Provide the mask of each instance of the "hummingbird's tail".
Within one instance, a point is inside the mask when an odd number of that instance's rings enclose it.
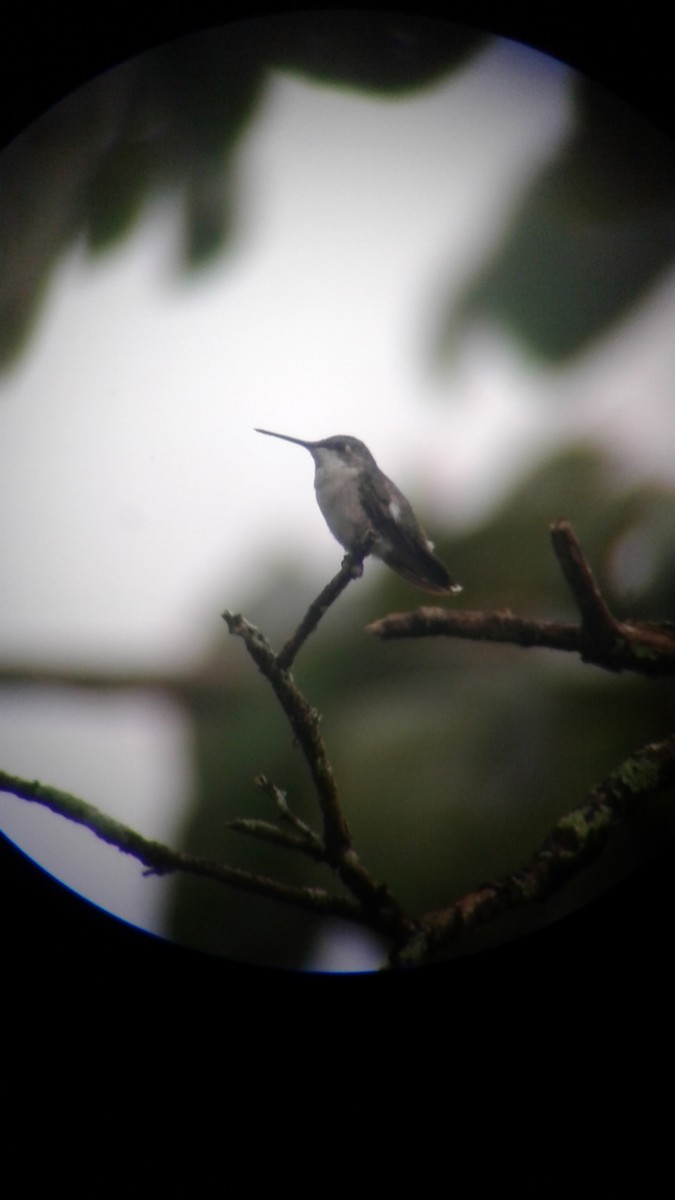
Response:
[[[384,562],[395,572],[421,590],[431,593],[448,595],[462,592],[462,586],[451,578],[445,566],[440,559],[430,552],[425,555],[423,563],[418,553],[414,567],[397,556],[395,551],[381,555]]]

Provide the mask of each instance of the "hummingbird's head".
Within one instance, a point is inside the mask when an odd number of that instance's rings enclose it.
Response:
[[[317,464],[325,464],[330,461],[339,462],[348,467],[358,468],[370,465],[375,465],[375,461],[371,453],[363,442],[353,437],[346,435],[335,435],[314,443],[309,443],[308,446]]]

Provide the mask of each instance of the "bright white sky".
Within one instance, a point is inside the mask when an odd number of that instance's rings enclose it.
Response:
[[[193,660],[215,637],[222,607],[243,608],[269,562],[287,554],[325,581],[342,557],[315,506],[311,458],[301,449],[255,435],[255,424],[308,439],[343,432],[360,437],[433,525],[476,521],[543,449],[576,430],[599,436],[613,418],[615,452],[639,470],[672,478],[675,276],[605,344],[557,374],[530,364],[498,331],[476,330],[464,340],[445,374],[432,374],[425,363],[438,300],[450,283],[463,284],[486,256],[524,188],[570,131],[569,74],[559,63],[503,42],[468,70],[404,99],[379,99],[280,75],[272,78],[262,110],[241,147],[238,171],[240,235],[231,253],[187,284],[177,271],[178,212],[171,200],[159,202],[119,250],[93,262],[77,247],[62,261],[27,359],[0,385],[0,554],[3,564],[0,657],[26,660],[167,665]],[[185,790],[180,721],[158,705],[69,700],[0,694],[0,760],[7,769],[69,788],[152,836],[170,838]],[[161,882],[142,880],[136,864],[124,865],[124,899],[107,880],[113,850],[87,845],[87,879],[71,876],[72,826],[1,796],[7,833],[30,848],[49,822],[49,845],[34,855],[88,896],[143,925],[157,923]]]

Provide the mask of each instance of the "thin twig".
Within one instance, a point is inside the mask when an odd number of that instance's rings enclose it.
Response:
[[[321,853],[325,853],[325,848],[322,841],[312,828],[294,813],[290,807],[285,792],[277,786],[264,775],[259,775],[254,779],[255,784],[268,794],[272,799],[282,819],[287,822]]]
[[[354,579],[360,578],[363,572],[363,561],[370,551],[373,541],[373,535],[369,533],[360,548],[347,553],[344,557],[339,571],[322,590],[318,596],[312,603],[295,631],[277,655],[277,663],[282,670],[289,670],[299,650],[316,627],[327,610]]]
[[[615,641],[618,631],[618,624],[603,599],[585,556],[569,522],[561,519],[551,526],[550,533],[552,544],[564,577],[580,612],[582,629],[594,645],[610,645]]]
[[[424,606],[413,611],[389,614],[367,626],[366,631],[385,640],[413,637],[417,638],[446,636],[469,640],[516,644],[522,647],[539,646],[562,650],[582,650],[582,639],[579,627],[571,623],[518,618],[510,613],[497,612],[489,613]]]
[[[283,847],[301,852],[317,861],[326,861],[326,852],[319,838],[313,839],[301,834],[293,834],[269,822],[258,819],[246,818],[235,818],[227,822],[228,828]]]

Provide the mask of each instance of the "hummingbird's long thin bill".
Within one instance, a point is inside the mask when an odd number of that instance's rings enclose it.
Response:
[[[254,428],[254,431],[259,432],[264,435],[271,436],[297,444],[307,448],[310,443],[304,440],[259,428]]]

